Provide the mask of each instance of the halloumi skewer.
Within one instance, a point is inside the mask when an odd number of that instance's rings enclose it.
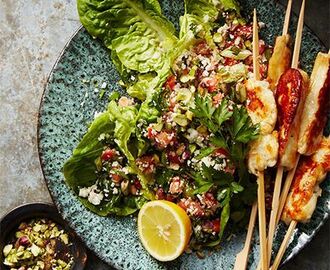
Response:
[[[279,202],[284,168],[290,170],[294,169],[296,163],[299,158],[297,154],[298,142],[299,128],[307,87],[308,78],[307,74],[297,69],[301,42],[304,16],[305,0],[303,0],[300,12],[297,29],[294,49],[291,69],[289,69],[283,74],[282,74],[278,83],[276,93],[278,105],[279,139],[279,166],[277,170],[272,201],[272,209],[269,223],[268,238],[268,251],[271,255],[274,235],[277,224],[277,218],[279,206]]]
[[[319,53],[316,58],[311,76],[308,95],[307,95],[300,128],[298,144],[298,151],[300,154],[309,155],[315,152],[315,150],[318,146],[322,137],[323,129],[326,123],[327,113],[330,107],[330,50],[328,54]],[[282,190],[277,218],[277,222],[279,221],[292,181],[294,173],[294,170],[289,172]]]
[[[260,248],[261,268],[265,270],[269,268],[268,251],[267,247],[266,230],[265,201],[264,176],[264,170],[268,167],[275,166],[278,152],[277,133],[273,131],[276,122],[277,112],[275,99],[273,93],[269,87],[269,83],[265,81],[260,81],[258,57],[259,53],[258,38],[258,31],[256,13],[254,9],[253,34],[253,56],[254,78],[249,79],[246,84],[247,94],[247,102],[246,107],[253,124],[260,124],[260,134],[258,139],[250,143],[250,149],[248,155],[248,165],[249,171],[257,176],[258,180],[258,210],[259,224]]]
[[[317,199],[321,194],[321,190],[319,184],[325,179],[326,175],[330,170],[330,137],[323,138],[315,154],[311,156],[304,157],[299,164],[294,177],[294,182],[291,188],[291,190],[286,202],[285,208],[283,214],[282,219],[286,224],[290,224],[288,229],[277,255],[271,268],[273,270],[277,270],[289,242],[298,222],[302,222],[304,223],[309,221],[316,207]]]
[[[290,35],[288,34],[288,30],[290,18],[292,4],[292,0],[288,0],[286,12],[284,22],[283,28],[281,36],[277,36],[274,48],[273,53],[269,61],[268,68],[268,74],[267,79],[270,84],[270,88],[275,91],[279,79],[282,74],[290,67],[291,59],[291,52],[289,47],[290,39]]]

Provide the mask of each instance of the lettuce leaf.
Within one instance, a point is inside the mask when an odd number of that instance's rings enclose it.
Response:
[[[222,10],[227,11],[235,11],[236,13],[236,14],[240,15],[240,7],[237,1],[235,0],[220,0],[221,5],[222,9]]]
[[[180,39],[190,31],[194,33],[196,37],[200,37],[205,39],[209,44],[209,45],[213,45],[213,41],[212,37],[211,32],[217,24],[221,24],[225,21],[221,14],[225,11],[234,11],[240,18],[240,8],[238,4],[235,0],[185,0],[185,14],[180,19]]]
[[[219,10],[217,7],[216,1],[210,0],[185,0],[185,14],[189,14],[198,17],[202,20],[206,22],[207,21],[214,21],[216,20],[218,16]]]
[[[115,101],[111,101],[108,106],[108,110],[111,120],[115,123],[114,136],[114,140],[120,149],[126,156],[129,162],[133,162],[135,159],[132,154],[128,147],[128,142],[131,136],[135,131],[136,121],[136,117],[138,112],[135,106],[130,106],[122,107],[118,106]]]
[[[76,192],[78,186],[87,186],[91,185],[95,182],[96,178],[95,172],[96,168],[95,161],[101,154],[103,150],[103,145],[98,139],[101,134],[109,134],[110,138],[114,136],[114,130],[115,126],[113,122],[110,121],[109,115],[106,111],[105,113],[103,113],[95,119],[89,128],[88,131],[83,138],[74,151],[72,157],[64,164],[63,171],[66,181],[70,187],[72,187]]]
[[[83,205],[92,211],[96,213],[101,216],[108,216],[109,214],[113,214],[121,216],[126,216],[131,214],[135,212],[142,207],[145,202],[148,200],[143,197],[139,196],[131,196],[125,197],[113,195],[107,202],[103,202],[99,205],[94,205],[90,203],[87,199],[83,198],[79,198]]]
[[[135,127],[134,121],[138,110],[132,106],[119,108],[115,102],[110,102],[111,106],[110,110],[103,113],[94,120],[83,138],[74,151],[72,156],[66,162],[63,167],[63,171],[66,183],[75,193],[79,193],[79,188],[93,185],[97,179],[95,172],[97,169],[95,161],[99,158],[103,150],[103,145],[98,139],[101,134],[108,134],[108,140],[116,142],[120,149],[125,155],[134,160],[133,156],[128,149],[128,142]],[[87,208],[101,216],[106,216],[110,214],[114,214],[123,216],[131,214],[140,209],[147,200],[145,197],[137,196],[124,196],[113,195],[108,198],[108,201],[102,201],[100,205],[92,205],[87,199],[79,197],[79,199]],[[133,161],[133,167],[131,171],[134,173],[135,169]],[[146,194],[149,194],[147,190]]]
[[[177,40],[174,26],[162,15],[159,3],[155,0],[141,0],[137,1],[129,0],[78,0],[77,4],[79,16],[82,23],[87,30],[92,36],[100,38],[108,48],[115,52],[115,56],[127,71],[132,70],[144,73],[154,71],[159,72],[167,61],[166,53],[173,47]]]

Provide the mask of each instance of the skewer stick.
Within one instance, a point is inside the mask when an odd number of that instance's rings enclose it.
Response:
[[[279,206],[276,221],[276,227],[280,219],[282,212],[284,208],[289,191],[291,186],[296,169],[299,162],[299,156],[296,160],[295,167],[291,170],[288,173],[282,190],[279,202]]]
[[[287,35],[289,26],[291,10],[292,4],[292,0],[288,0],[286,12],[284,22],[282,33],[283,37],[285,35]]]
[[[250,217],[247,234],[245,243],[243,249],[237,254],[234,267],[234,270],[245,270],[247,265],[249,250],[250,252],[250,247],[253,234],[253,231],[256,219],[257,211],[257,202],[255,202],[252,207]]]
[[[265,204],[264,181],[264,173],[260,172],[258,176],[258,218],[259,224],[260,246],[261,268],[262,270],[266,270],[269,268],[267,243],[266,226]]]
[[[282,178],[284,169],[282,166],[279,166],[277,171],[274,189],[274,193],[272,203],[272,211],[269,226],[269,230],[268,235],[274,236],[272,235],[274,235],[277,223],[276,220],[277,214],[277,210],[279,205],[278,203],[278,199],[280,195]],[[288,31],[290,19],[292,4],[292,0],[288,0],[285,16],[284,21],[282,33],[283,36],[288,34]],[[270,263],[272,249],[273,237],[268,238],[268,259]],[[260,260],[258,265],[257,270],[261,270],[261,262]]]
[[[281,189],[283,173],[284,169],[283,166],[279,166],[277,170],[275,182],[273,195],[272,202],[272,207],[270,219],[269,223],[268,238],[268,244],[269,264],[271,259],[271,254],[274,236],[277,224],[276,220],[279,207],[279,200]]]
[[[253,70],[254,76],[256,80],[260,80],[260,76],[259,61],[259,43],[258,30],[258,26],[256,13],[256,9],[254,9],[253,26]]]
[[[301,45],[302,35],[303,25],[304,19],[305,1],[306,0],[303,0],[302,3],[299,16],[297,28],[296,33],[294,49],[292,61],[292,68],[297,68],[298,66],[299,57]]]
[[[289,240],[290,240],[295,228],[296,228],[297,222],[298,221],[291,221],[291,222],[288,229],[286,234],[282,242],[279,250],[273,264],[271,268],[271,270],[277,270],[288,245]]]
[[[260,245],[260,249],[261,265],[263,270],[265,270],[269,268],[267,249],[266,226],[265,203],[265,198],[264,177],[264,173],[259,171],[257,180],[258,184],[258,215],[259,225]],[[258,29],[257,20],[256,9],[254,9],[253,26],[253,66],[254,76],[256,80],[260,80],[259,61],[258,56],[259,58],[259,44]]]
[[[279,190],[281,185],[282,177],[276,177],[275,186],[273,197],[271,217],[269,226],[268,243],[269,253],[271,253],[273,241],[275,230],[280,218],[293,178],[300,158],[300,154],[298,153],[295,164],[294,168],[289,172],[286,178],[285,185],[281,198],[281,205],[279,201],[280,190]],[[304,16],[305,4],[305,0],[303,0],[299,16],[296,34],[292,63],[291,68],[298,68],[299,57],[300,53],[302,35]],[[293,231],[297,224],[295,221],[292,221],[290,225],[287,233],[288,239],[284,238],[281,248],[278,253],[275,260],[278,265],[276,266],[275,261],[274,264],[276,270],[284,254],[287,244],[288,243],[283,243],[291,237]],[[277,175],[283,174],[283,169],[280,165],[277,171]]]

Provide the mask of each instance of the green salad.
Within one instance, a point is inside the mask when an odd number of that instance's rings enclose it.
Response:
[[[127,96],[112,93],[108,106],[105,111],[96,117],[63,169],[66,181],[86,207],[101,216],[113,215],[126,216],[137,212],[145,202],[152,200],[167,200],[175,203],[185,210],[192,222],[193,232],[190,243],[192,249],[219,245],[224,233],[229,234],[246,225],[250,207],[256,198],[256,178],[248,173],[246,162],[249,142],[256,139],[259,133],[259,125],[253,125],[245,107],[246,99],[246,80],[252,75],[252,24],[242,17],[238,3],[233,0],[185,0],[185,13],[180,19],[180,30],[178,34],[171,22],[163,15],[158,0],[103,0],[78,0],[78,10],[82,24],[92,36],[99,38],[109,50],[111,57],[121,77],[121,84],[126,88]],[[265,78],[271,49],[260,40],[260,75]]]

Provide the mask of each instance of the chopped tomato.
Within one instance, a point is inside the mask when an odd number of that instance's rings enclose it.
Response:
[[[236,38],[236,36],[242,36],[246,38],[244,39],[250,39],[252,36],[252,26],[250,23],[249,25],[245,25],[237,27],[234,34]]]
[[[183,70],[182,73],[183,75],[187,75],[189,72],[189,68],[188,70],[187,68]]]
[[[238,63],[238,61],[232,58],[225,57],[224,65],[226,66],[230,66],[234,65]]]
[[[213,229],[214,232],[219,233],[220,231],[220,219],[216,219],[212,221]]]
[[[135,187],[138,189],[142,189],[142,186],[139,180],[137,179],[135,179],[134,182]]]
[[[208,77],[208,78],[203,79],[201,83],[201,87],[205,88],[209,91],[207,92],[213,92],[217,90],[218,88],[218,80],[216,78],[212,77]]]
[[[167,154],[167,159],[171,162],[169,163],[179,164],[181,163],[180,156],[174,151],[168,151]]]
[[[147,128],[148,134],[149,135],[147,135],[149,139],[150,139],[154,138],[157,133],[153,128],[154,127],[150,126]]]
[[[167,194],[165,200],[172,202],[174,202],[176,198],[176,197],[170,194]]]
[[[157,155],[147,155],[141,157],[136,160],[136,164],[142,172],[146,174],[150,174],[155,172],[156,166],[159,162],[159,159]]]
[[[101,156],[102,161],[106,161],[112,159],[116,156],[116,150],[112,149],[107,149],[105,150],[104,150]]]
[[[173,145],[175,138],[175,133],[171,131],[169,132],[165,131],[161,131],[155,135],[155,140],[157,144],[157,148],[162,149],[163,149],[169,146],[169,145]]]
[[[202,41],[200,42],[194,47],[194,51],[198,54],[205,56],[209,55],[211,54],[211,50],[208,46],[206,42],[207,41]]]
[[[176,84],[176,79],[175,75],[170,75],[167,79],[167,81],[165,83],[165,87],[168,89],[173,90]]]
[[[213,97],[213,104],[214,106],[218,106],[221,102],[224,96],[223,93],[219,92],[221,93],[219,93],[214,96]]]
[[[166,197],[166,195],[163,189],[164,188],[158,188],[156,192],[156,199],[161,200],[165,199]]]
[[[183,192],[184,183],[183,180],[180,179],[180,177],[176,176],[172,178],[171,181],[169,189],[169,192],[172,194],[179,194]]]
[[[228,156],[228,151],[224,148],[219,148],[214,151],[214,155],[218,157],[224,158]]]
[[[190,198],[186,199],[181,199],[181,200],[178,204],[179,206],[185,210],[188,214],[192,216],[201,217],[205,215],[205,211],[203,209],[201,205],[198,201],[195,201]]]
[[[111,174],[112,181],[115,183],[120,183],[123,178],[121,175],[117,174]]]
[[[203,202],[206,206],[206,207],[211,209],[217,207],[218,205],[218,201],[215,199],[213,194],[209,192],[207,192],[203,197]]]

